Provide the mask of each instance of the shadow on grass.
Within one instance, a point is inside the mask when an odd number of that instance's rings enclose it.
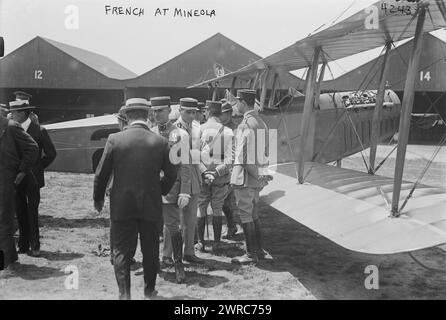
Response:
[[[110,226],[110,220],[107,218],[90,218],[76,219],[56,218],[52,216],[44,215],[39,216],[39,227],[56,228],[102,228]]]
[[[195,271],[186,271],[186,279],[184,283],[188,286],[194,285],[198,285],[199,287],[206,288],[211,288],[230,281],[225,277],[212,275],[199,273]],[[176,283],[175,272],[171,272],[161,271],[158,275],[164,279],[164,280],[169,282]]]

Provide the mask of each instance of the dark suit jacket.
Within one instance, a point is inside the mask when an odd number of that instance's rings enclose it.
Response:
[[[142,124],[131,124],[123,131],[109,136],[101,159],[95,174],[94,189],[93,197],[95,201],[103,200],[108,180],[113,172],[113,185],[110,196],[110,214],[113,221],[132,219],[141,219],[151,221],[160,221],[162,214],[162,195],[166,195],[172,187],[176,179],[177,173],[175,166],[170,161],[168,140],[154,133]],[[160,182],[160,171],[164,171],[164,175]]]
[[[45,128],[35,123],[31,122],[27,132],[36,142],[39,148],[39,155],[37,160],[35,164],[32,169],[32,173],[33,172],[38,184],[38,187],[41,188],[45,185],[44,178],[44,169],[48,167],[52,163],[56,157],[56,150]]]
[[[0,171],[11,171],[16,175],[19,171],[27,173],[31,170],[38,156],[38,148],[36,142],[23,129],[18,123],[0,116]]]

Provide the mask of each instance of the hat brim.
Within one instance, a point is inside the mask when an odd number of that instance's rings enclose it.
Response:
[[[127,107],[122,110],[122,112],[125,112],[123,113],[130,111],[137,110],[141,110],[150,111],[151,108],[148,106],[129,106],[131,107]]]
[[[180,109],[188,110],[192,110],[199,111],[199,108],[197,107],[192,107],[180,106]]]
[[[37,107],[31,106],[25,106],[25,107],[9,108],[8,110],[9,112],[16,111],[21,111],[29,109],[34,109]]]
[[[152,106],[151,108],[154,110],[158,110],[165,109],[170,107],[170,105],[162,105],[158,106]]]

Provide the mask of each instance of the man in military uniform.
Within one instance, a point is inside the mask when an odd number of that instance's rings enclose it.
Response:
[[[16,199],[16,211],[19,228],[19,240],[18,245],[19,249],[19,253],[28,253],[32,256],[40,256],[39,226],[38,221],[38,210],[40,202],[40,189],[44,187],[45,183],[44,178],[44,170],[53,162],[56,157],[56,150],[45,128],[30,119],[31,110],[35,108],[29,105],[29,100],[18,99],[10,103],[10,108],[11,118],[22,125],[23,129],[35,140],[39,147],[39,155],[32,169],[32,174],[28,174],[20,185],[17,186]]]
[[[164,240],[163,255],[162,260],[164,264],[169,265],[173,264],[175,268],[176,279],[178,283],[183,283],[186,277],[182,261],[183,257],[183,239],[180,227],[180,217],[183,208],[187,206],[192,195],[191,175],[192,165],[188,163],[174,163],[177,169],[177,178],[174,185],[167,195],[163,197]],[[172,153],[177,149],[179,153],[182,151],[188,151],[189,138],[185,131],[174,126],[169,119],[169,115],[171,111],[171,102],[170,97],[154,97],[150,99],[156,125],[152,129],[153,132],[162,136],[168,140]],[[177,144],[186,144],[185,148],[177,145]],[[177,148],[172,149],[173,145]],[[172,259],[172,250],[173,252],[173,262]],[[177,154],[180,160],[180,154]]]
[[[12,267],[14,263],[18,260],[17,252],[15,247],[14,236],[15,190],[16,186],[22,183],[23,179],[30,174],[38,156],[38,147],[35,141],[23,129],[19,124],[0,115],[0,213],[0,270],[7,269],[0,273],[0,277],[5,276],[5,271],[13,272]]]
[[[200,243],[199,248],[204,252],[204,237],[207,209],[210,203],[212,210],[212,220],[214,235],[214,240],[213,251],[219,250],[222,227],[222,207],[229,188],[230,174],[230,168],[232,164],[232,156],[233,134],[232,130],[226,127],[221,123],[220,118],[222,111],[222,105],[220,101],[207,101],[206,105],[209,111],[209,119],[201,127],[201,157],[206,169],[204,176],[205,182],[202,187],[199,199],[198,235]]]
[[[267,133],[268,127],[259,115],[258,111],[254,110],[255,100],[255,90],[242,89],[238,91],[237,99],[239,100],[237,106],[239,110],[244,116],[242,121],[237,129],[236,138],[236,145],[233,170],[231,176],[231,183],[234,187],[234,190],[240,217],[246,241],[246,254],[241,257],[232,258],[232,263],[249,263],[256,262],[260,259],[270,259],[271,257],[263,248],[259,217],[257,212],[258,208],[259,194],[261,190],[272,178],[268,173],[268,165],[265,152],[268,150],[268,145],[258,147],[257,142],[261,134]],[[267,137],[264,141],[269,142]],[[263,154],[258,149],[263,150]]]
[[[183,260],[192,263],[203,263],[204,261],[195,255],[194,242],[196,227],[198,204],[198,197],[200,193],[202,181],[202,174],[207,170],[200,161],[200,124],[195,119],[198,108],[198,100],[191,98],[180,98],[180,116],[174,124],[177,127],[186,131],[188,135],[188,140],[190,152],[190,160],[192,165],[191,174],[191,192],[189,202],[186,207],[183,208],[183,215],[182,224],[183,238],[185,243],[184,250],[184,256]]]
[[[238,230],[236,221],[238,218],[238,209],[236,203],[235,195],[232,186],[229,186],[228,194],[225,198],[223,206],[223,212],[226,218],[227,222],[227,233],[223,238],[229,239],[233,238],[236,234]],[[229,128],[234,133],[237,128],[237,124],[233,120],[232,116],[233,112],[233,108],[231,104],[226,100],[222,98],[222,113],[220,117],[222,124]],[[232,146],[235,147],[235,144]]]

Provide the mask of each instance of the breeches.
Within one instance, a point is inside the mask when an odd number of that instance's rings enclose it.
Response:
[[[258,218],[258,206],[260,189],[254,188],[235,188],[234,191],[240,218],[242,224],[252,222]]]
[[[210,202],[212,210],[214,216],[222,216],[223,214],[222,208],[226,197],[228,193],[229,184],[217,185],[210,185],[204,184],[202,187],[198,203],[199,209],[198,216],[202,217],[206,216],[207,209]]]

